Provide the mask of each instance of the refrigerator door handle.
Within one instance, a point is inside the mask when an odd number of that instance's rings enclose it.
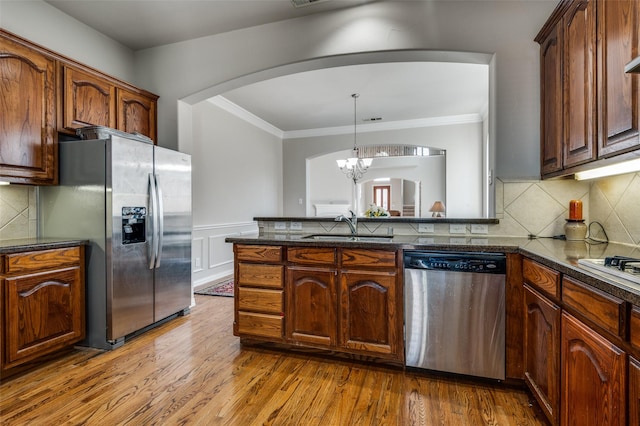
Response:
[[[161,258],[163,247],[164,221],[164,209],[162,192],[159,175],[155,175],[156,191],[156,195],[158,210],[158,214],[157,243],[158,241],[157,247],[155,264],[155,268],[159,268],[161,263]]]
[[[152,238],[149,247],[149,269],[154,269],[156,263],[158,246],[158,239],[156,235],[157,234],[156,230],[158,221],[158,205],[155,174],[151,173],[149,175],[149,190],[151,215],[151,232]]]

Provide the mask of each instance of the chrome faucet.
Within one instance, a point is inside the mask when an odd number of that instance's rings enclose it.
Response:
[[[335,219],[336,222],[342,222],[342,221],[346,222],[350,229],[352,236],[355,237],[357,236],[357,217],[355,213],[351,210],[349,210],[351,217],[349,218],[345,217],[347,216],[341,215],[337,216]]]

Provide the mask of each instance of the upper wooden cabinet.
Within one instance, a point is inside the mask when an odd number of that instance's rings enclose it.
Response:
[[[119,88],[117,92],[118,123],[117,129],[130,133],[139,133],[148,137],[155,141],[156,139],[156,105],[157,97],[151,97],[147,95],[133,92],[123,88]]]
[[[139,133],[156,141],[157,126],[156,121],[157,115],[156,108],[158,96],[125,85],[117,80],[111,79],[92,70],[68,64],[61,64],[61,71],[63,83],[60,99],[59,132],[75,134],[77,129],[87,126],[103,126],[113,128],[130,133]]]
[[[598,157],[607,157],[620,152],[638,148],[640,144],[640,76],[631,74],[624,74],[620,72],[629,61],[640,54],[640,2],[633,0],[612,1],[598,0],[597,5],[598,18],[597,75],[600,104],[598,110]]]
[[[562,0],[536,38],[541,47],[540,55],[541,69],[541,174],[543,178],[566,175],[605,163],[602,159],[626,153],[640,148],[640,106],[639,77],[624,73],[624,65],[638,55],[640,43],[639,28],[639,8],[637,0],[608,1],[604,0]]]
[[[563,55],[563,123],[564,156],[563,164],[565,168],[580,164],[595,159],[595,140],[596,132],[595,99],[596,89],[595,85],[596,9],[595,0],[583,0],[574,2],[564,16],[562,25],[563,39],[562,51]]]
[[[131,133],[139,133],[157,141],[157,96],[97,71],[0,29],[0,80],[2,84],[2,101],[0,105],[0,180],[16,183],[39,185],[49,185],[58,183],[57,132],[75,134],[78,128],[97,125],[113,128]]]
[[[2,84],[2,100],[0,104],[0,180],[16,183],[57,184],[57,139],[55,133],[55,59],[45,54],[32,49],[16,40],[9,39],[0,34],[0,80]]]
[[[63,98],[61,110],[62,114],[61,127],[65,130],[75,133],[76,129],[88,126],[95,125],[116,128],[116,87],[105,79],[92,73],[86,72],[67,64],[61,66],[64,82]]]

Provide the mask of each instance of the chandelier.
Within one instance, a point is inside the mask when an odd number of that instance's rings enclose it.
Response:
[[[356,105],[359,94],[352,94],[351,96],[354,101],[354,144],[351,157],[344,159],[336,160],[339,168],[345,175],[355,183],[359,180],[371,165],[373,160],[372,158],[359,158],[359,153],[357,145],[357,107]]]

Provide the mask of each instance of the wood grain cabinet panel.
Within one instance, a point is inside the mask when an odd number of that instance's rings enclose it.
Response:
[[[377,354],[394,355],[399,353],[399,343],[403,339],[399,306],[399,298],[396,292],[397,286],[397,274],[393,272],[350,271],[341,273],[341,301],[340,306],[341,316],[340,345],[350,349]]]
[[[157,124],[156,119],[157,115],[156,110],[156,102],[157,98],[154,98],[122,88],[117,88],[117,128],[128,133],[139,133],[156,141]]]
[[[562,300],[566,307],[572,308],[579,313],[607,331],[619,337],[624,337],[626,332],[626,310],[624,301],[614,296],[610,295],[570,277],[564,277],[562,285]]]
[[[0,282],[0,300],[2,309],[0,342],[0,370],[6,372],[50,353],[69,346],[85,338],[84,247],[77,246],[66,248],[18,253],[0,256],[1,271]]]
[[[364,268],[396,268],[396,251],[363,249],[342,249],[341,262],[342,268],[356,267],[361,269]]]
[[[64,83],[61,113],[62,111],[61,129],[75,134],[76,129],[88,126],[102,126],[116,129],[116,87],[110,82],[96,74],[83,71],[70,65],[64,64],[62,68],[63,79]]]
[[[561,311],[560,307],[549,300],[525,283],[524,290],[524,347],[525,381],[533,393],[546,416],[553,425],[558,424],[559,419],[560,393],[560,341]]]
[[[235,244],[234,249],[237,260],[242,261],[269,262],[282,262],[282,248],[278,246],[256,245],[241,245]]]
[[[598,60],[598,127],[598,157],[609,157],[619,153],[640,148],[640,76],[624,73],[624,66],[640,53],[640,3],[636,0],[597,0],[598,40],[597,52]]]
[[[563,114],[562,65],[562,28],[561,23],[557,23],[543,40],[539,40],[541,45],[540,58],[541,88],[541,174],[544,175],[562,170],[563,166],[563,128],[562,124]]]
[[[622,350],[564,311],[562,317],[562,372],[561,387],[562,425],[598,426],[607,425],[626,425],[626,402],[627,356]]]
[[[300,267],[288,267],[287,272],[287,301],[286,324],[287,336],[290,341],[330,347],[335,347],[337,343],[337,297],[336,284],[337,270],[328,268]]]
[[[628,414],[628,425],[640,425],[640,361],[630,356],[629,361],[629,374],[628,405],[629,409]]]
[[[2,100],[0,104],[0,179],[8,182],[39,185],[58,184],[57,166],[57,138],[55,134],[55,59],[32,49],[0,32],[0,81],[2,85]]]
[[[546,295],[555,298],[560,298],[560,273],[554,270],[529,259],[525,258],[523,261],[523,275],[525,282],[529,284]]]
[[[252,286],[274,288],[283,288],[284,266],[280,265],[242,263],[238,263],[238,279],[237,281],[239,286]]]
[[[563,162],[565,168],[588,162],[596,158],[596,114],[596,29],[595,0],[580,0],[572,3],[563,20],[563,88],[564,92],[563,96],[564,156]]]

